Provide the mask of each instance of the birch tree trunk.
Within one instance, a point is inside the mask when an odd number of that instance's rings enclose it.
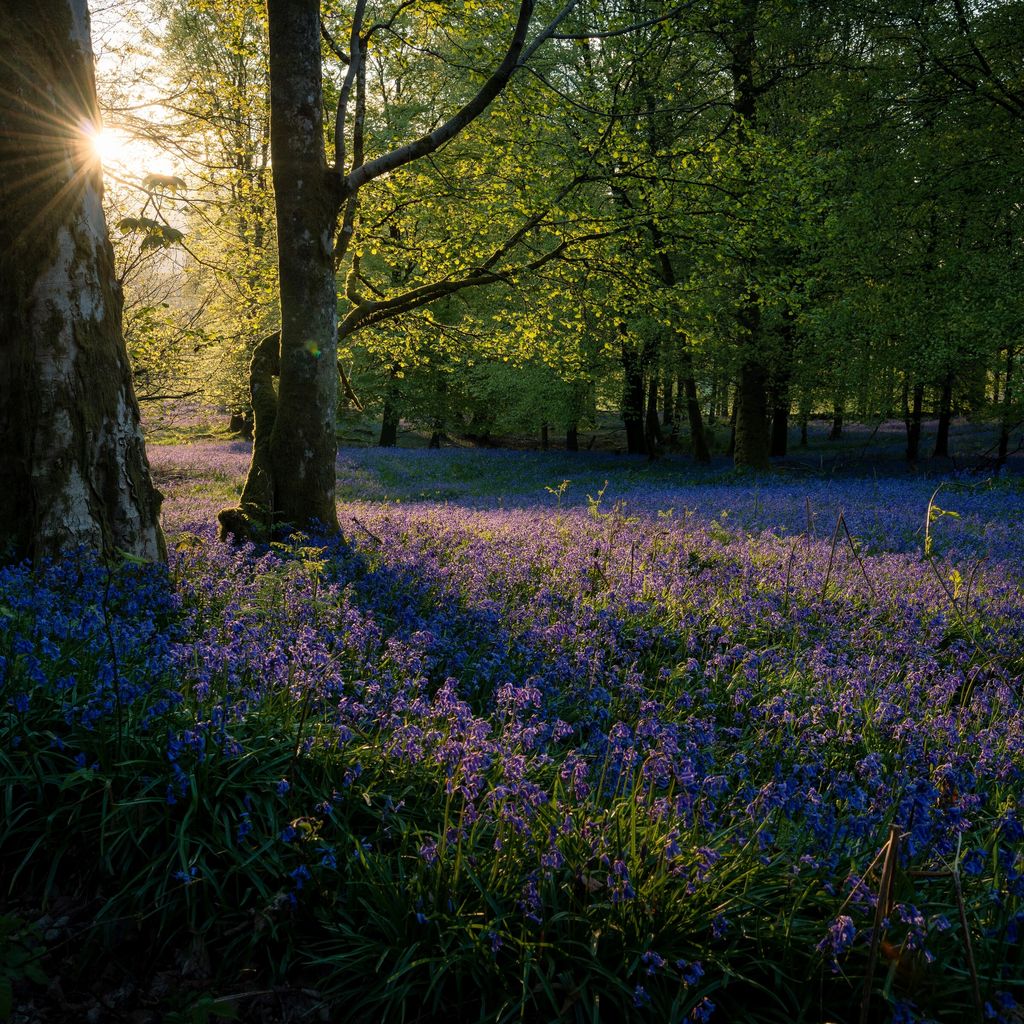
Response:
[[[44,557],[81,544],[108,555],[120,551],[151,560],[166,557],[159,517],[161,494],[152,486],[121,327],[122,302],[103,214],[101,169],[90,145],[89,130],[99,127],[87,0],[5,0],[0,6],[0,271],[0,558]]]

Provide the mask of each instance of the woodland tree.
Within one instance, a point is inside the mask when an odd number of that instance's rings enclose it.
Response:
[[[348,36],[347,67],[335,114],[333,165],[328,166],[324,144],[320,6],[317,0],[269,0],[268,15],[271,103],[271,153],[276,212],[282,326],[280,333],[261,342],[253,357],[251,379],[255,425],[253,459],[239,507],[220,512],[221,533],[245,536],[263,532],[275,521],[336,532],[335,483],[338,324],[335,270],[352,245],[360,190],[372,181],[431,154],[458,135],[490,105],[520,65],[551,34],[576,4],[572,0],[527,44],[534,0],[521,0],[504,57],[472,97],[433,131],[368,160],[363,148],[362,120],[365,115],[365,55],[369,39],[384,23],[365,24],[366,0],[356,0]],[[441,290],[404,295],[389,303],[351,293],[353,306],[340,325],[343,333],[418,306],[453,290],[448,282]],[[477,278],[492,270],[486,266],[476,272]],[[350,115],[353,134],[348,146]]]
[[[85,0],[9,0],[0,9],[0,264],[0,550],[5,557],[44,556],[81,544],[110,555],[121,552],[152,560],[165,554],[158,516],[161,497],[151,482],[121,328],[121,298],[114,279],[111,250],[101,203],[101,173],[88,136],[99,128],[88,12]]]

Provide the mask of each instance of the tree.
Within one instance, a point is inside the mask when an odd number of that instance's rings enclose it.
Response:
[[[0,435],[0,551],[4,556],[40,558],[81,543],[110,556],[118,551],[153,560],[166,554],[158,518],[161,495],[152,486],[121,329],[121,298],[114,279],[111,251],[101,204],[101,170],[90,146],[89,133],[99,127],[87,4],[82,0],[7,0],[0,8],[0,184]]]
[[[366,25],[366,0],[355,2],[344,60],[347,66],[334,117],[334,165],[328,164],[324,141],[320,3],[316,0],[268,0],[268,22],[271,101],[271,157],[277,221],[281,332],[262,341],[253,355],[251,381],[255,428],[252,462],[239,506],[219,513],[222,535],[259,536],[277,521],[336,533],[335,480],[338,330],[336,268],[347,255],[354,235],[359,192],[369,183],[436,152],[482,114],[530,54],[553,33],[576,4],[572,0],[527,44],[535,0],[521,0],[504,57],[471,98],[432,131],[367,161],[363,148],[366,54],[372,35],[390,26],[410,4],[399,4],[390,19]],[[378,301],[357,299],[343,322],[344,331],[432,300],[422,293],[382,311]]]

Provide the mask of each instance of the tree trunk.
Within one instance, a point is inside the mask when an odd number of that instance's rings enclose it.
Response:
[[[923,383],[915,383],[913,390],[913,407],[908,410],[906,422],[907,428],[907,440],[906,459],[909,464],[914,465],[918,461],[922,426],[922,413],[924,389]]]
[[[841,440],[843,434],[844,419],[845,407],[845,396],[841,394],[837,394],[834,398],[832,423],[828,438],[831,441]]]
[[[767,374],[762,364],[756,358],[741,363],[736,400],[734,463],[737,467],[745,467],[757,470],[769,469],[769,438],[766,390]]]
[[[1003,405],[998,442],[996,471],[1000,471],[1007,461],[1010,431],[1013,422],[1014,408],[1014,390],[1013,383],[1015,350],[1013,345],[1007,345],[1005,382],[1003,388]]]
[[[650,457],[655,457],[663,441],[663,437],[659,420],[658,409],[659,382],[657,373],[652,372],[648,381],[645,423],[645,444],[647,452]]]
[[[239,536],[262,536],[277,523],[332,533],[339,531],[335,503],[336,415],[338,380],[337,357],[337,298],[333,258],[332,235],[340,198],[327,172],[323,130],[319,0],[268,0],[271,107],[271,153],[278,233],[278,255],[282,329],[280,333],[279,385],[270,439],[261,438],[258,415],[252,461],[239,508],[221,513],[222,531]]]
[[[764,356],[760,308],[752,281],[756,278],[756,256],[750,259],[743,288],[748,294],[742,299],[737,318],[737,340],[740,353],[738,382],[735,408],[734,465],[761,471],[769,468],[769,440],[766,393],[768,374]],[[757,127],[757,99],[759,92],[754,80],[754,64],[757,47],[756,34],[759,0],[742,0],[733,24],[731,76],[734,90],[733,111],[738,120],[737,141],[741,157],[746,165],[744,174],[754,175],[753,164],[746,149],[749,133]]]
[[[768,372],[760,356],[760,309],[752,299],[741,312],[739,320],[741,338],[739,342],[743,355],[740,365],[734,408],[735,420],[733,465],[761,471],[769,469],[769,434],[767,396]]]
[[[381,447],[395,447],[397,443],[397,435],[400,419],[399,412],[397,404],[389,393],[385,398],[381,427],[378,444]]]
[[[949,458],[949,437],[952,414],[952,404],[953,374],[948,374],[942,381],[936,439],[932,457],[941,458]]]
[[[574,423],[567,428],[566,435],[566,451],[579,452],[578,426]]]
[[[796,340],[795,314],[787,310],[780,332],[780,345],[774,363],[774,370],[769,389],[771,409],[770,455],[776,457],[786,456],[788,448],[788,434],[790,407],[790,385]]]
[[[253,437],[253,418],[252,409],[250,408],[243,411],[237,411],[231,414],[228,428],[230,433],[251,441]]]
[[[670,434],[674,433],[675,421],[676,399],[674,391],[675,377],[671,366],[666,365],[663,371],[662,414],[662,426]]]
[[[623,339],[621,356],[624,370],[624,387],[622,403],[622,416],[626,432],[628,454],[646,454],[644,430],[644,368],[640,351],[636,345],[630,341]]]
[[[773,406],[771,424],[770,455],[778,457],[786,456],[788,447],[789,407],[778,400]]]
[[[543,421],[541,425],[541,450],[548,451],[550,447],[550,435],[549,424],[547,421]]]
[[[800,391],[799,408],[800,447],[806,448],[808,445],[808,427],[811,408],[811,398],[809,389],[803,386]]]
[[[0,10],[0,259],[0,558],[42,558],[82,544],[111,557],[121,551],[145,559],[163,559],[166,553],[159,523],[160,493],[152,486],[121,327],[122,304],[101,204],[101,168],[90,147],[89,131],[99,128],[86,0],[38,0],[34,3],[5,1]]]
[[[692,350],[688,338],[684,338],[680,348],[679,361],[682,390],[685,395],[687,415],[693,458],[700,464],[710,464],[710,452],[697,393],[696,383],[694,374]]]

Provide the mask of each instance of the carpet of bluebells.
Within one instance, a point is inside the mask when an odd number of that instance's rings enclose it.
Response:
[[[1024,494],[1019,481],[959,480],[861,479],[697,477],[670,461],[646,468],[607,456],[461,452],[344,452],[339,461],[341,540],[289,534],[263,550],[217,542],[213,516],[243,475],[248,455],[237,445],[154,448],[150,458],[164,491],[170,566],[104,566],[80,554],[41,569],[0,569],[0,873],[6,894],[45,905],[75,892],[93,902],[79,945],[153,971],[166,960],[206,963],[211,992],[235,991],[243,1018],[246,983],[299,984],[353,1019],[752,1021],[1020,1021],[1024,992]],[[36,939],[8,929],[7,948]]]

